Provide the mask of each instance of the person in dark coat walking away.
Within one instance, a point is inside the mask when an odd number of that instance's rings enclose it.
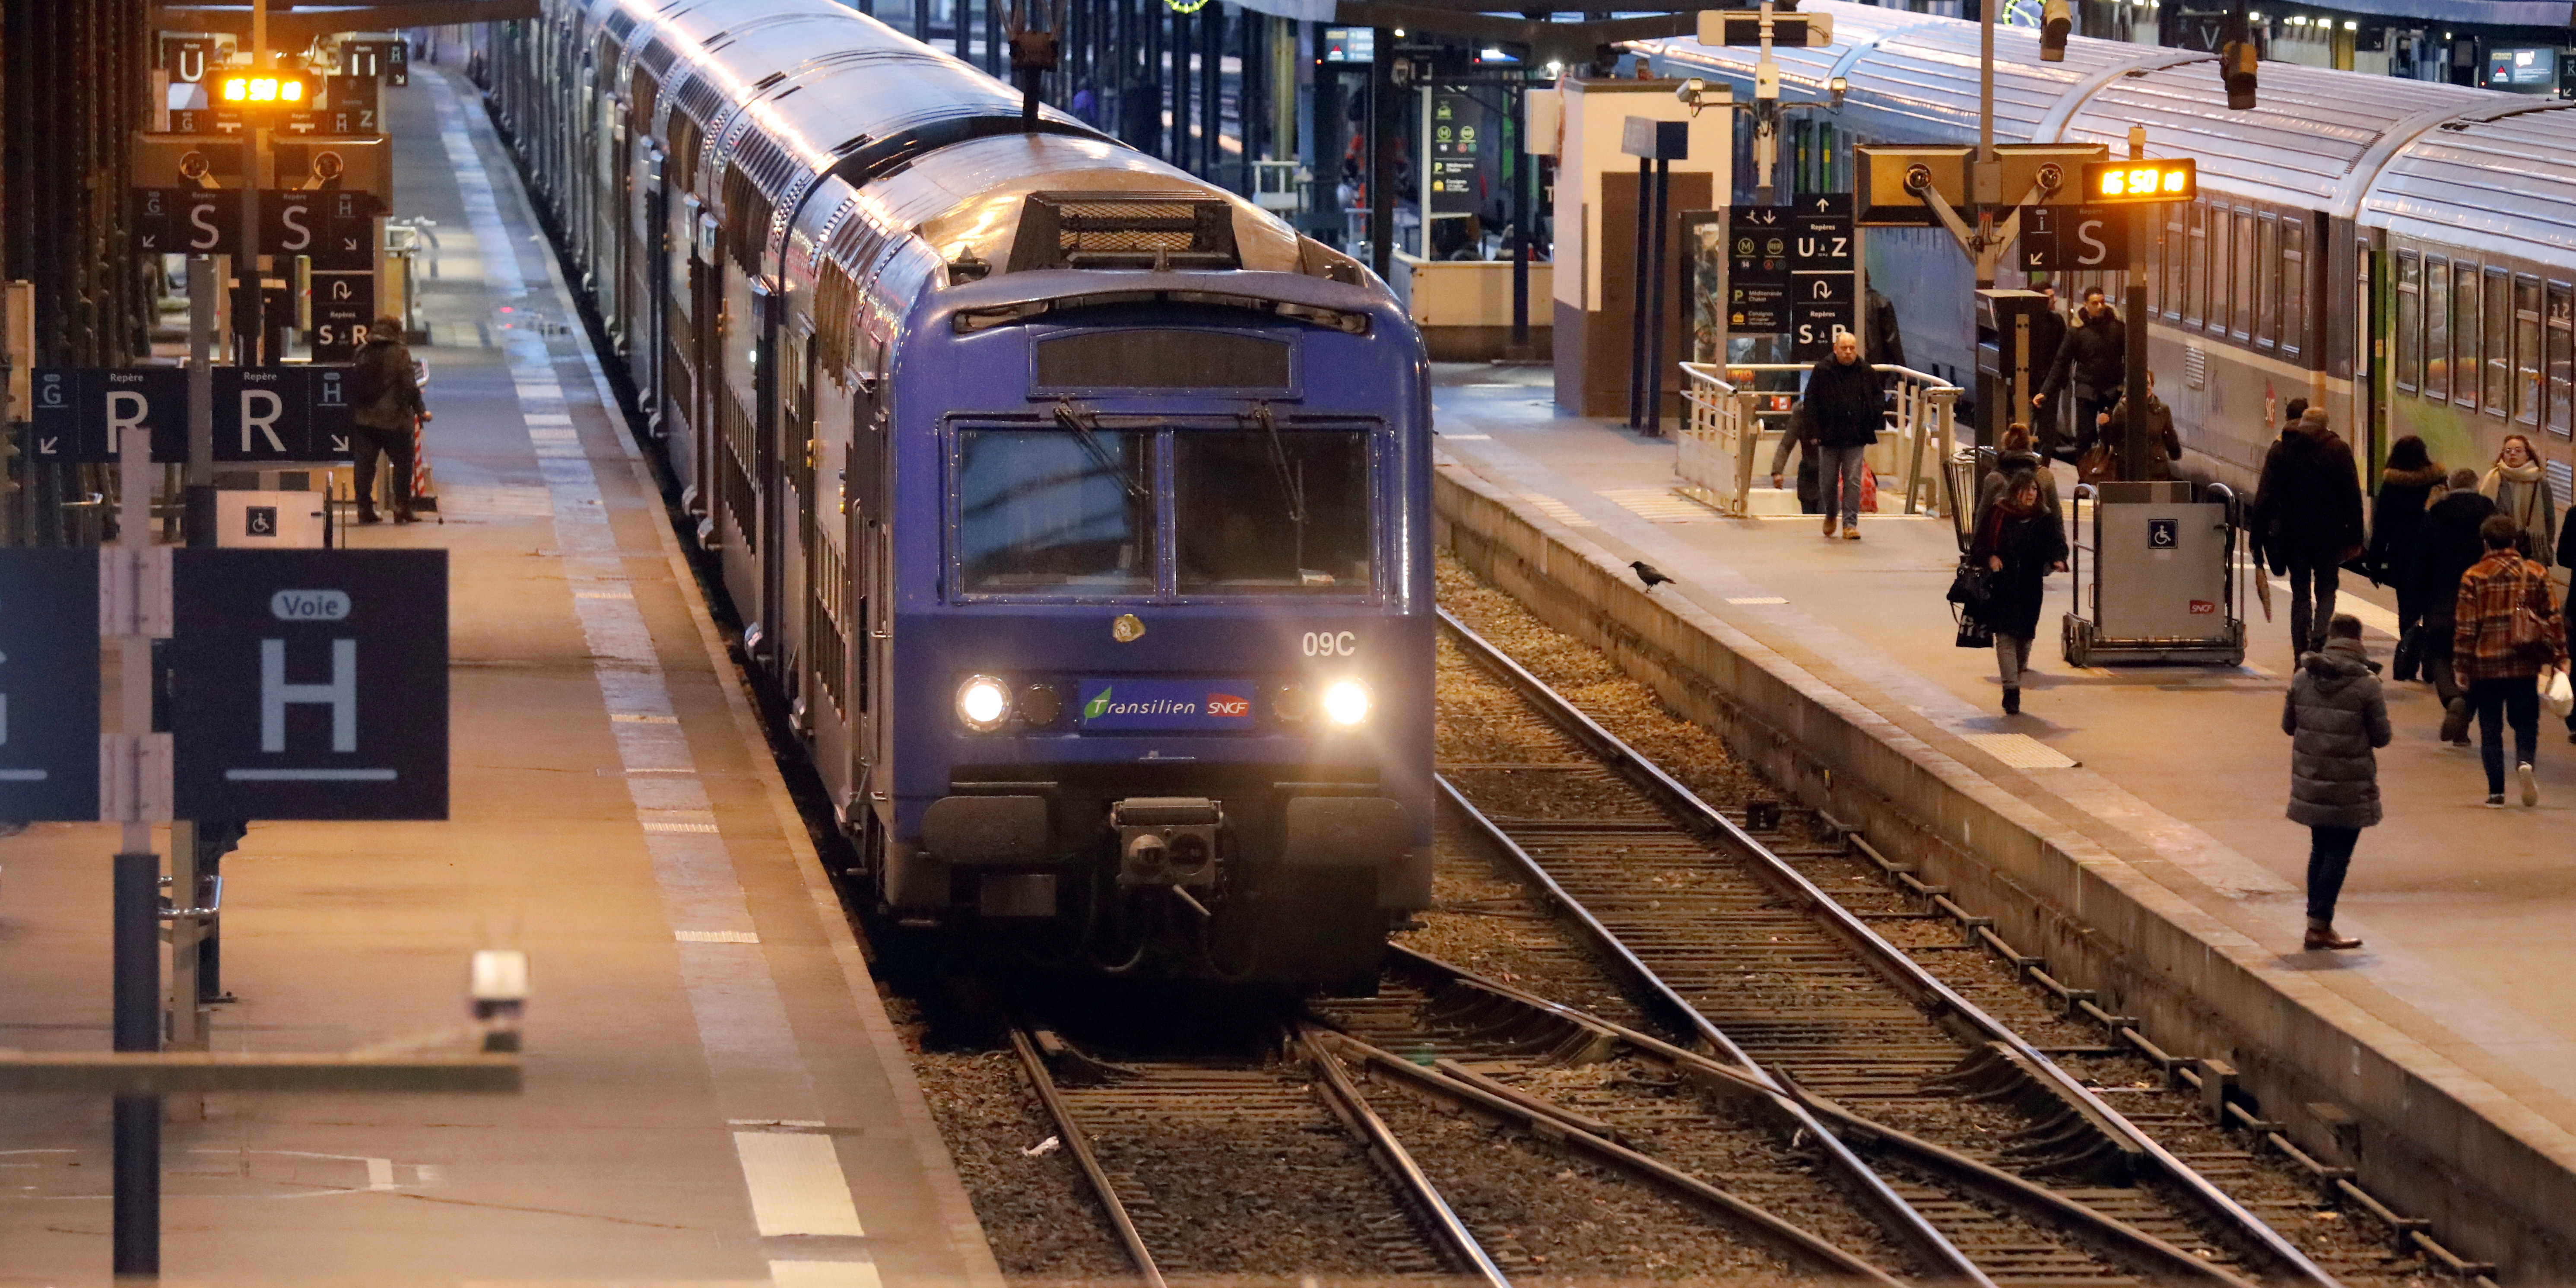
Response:
[[[360,524],[379,523],[374,488],[379,453],[393,465],[387,488],[395,523],[412,523],[413,439],[416,427],[433,419],[418,389],[415,363],[402,339],[402,324],[392,316],[376,319],[365,342],[356,353],[350,378],[351,442]]]
[[[2290,627],[2295,651],[2300,655],[2323,646],[2323,627],[2333,614],[2341,566],[2366,548],[2360,482],[2352,449],[2329,428],[2323,408],[2309,407],[2296,425],[2268,450],[2258,482],[2252,520],[2256,551],[2277,575],[2286,571],[2291,585]]]
[[[2453,665],[2477,716],[2488,789],[2487,806],[2504,806],[2503,730],[2510,723],[2515,736],[2515,770],[2523,805],[2536,807],[2539,798],[2533,763],[2536,752],[2539,699],[2535,681],[2545,665],[2565,670],[2569,659],[2560,613],[2548,583],[2546,568],[2518,553],[2517,539],[2523,531],[2511,515],[2500,512],[2486,519],[2479,530],[2486,555],[2461,578],[2455,611]],[[2516,641],[2517,621],[2526,614],[2537,622],[2539,638],[2526,647]]]
[[[1824,536],[1835,536],[1838,512],[1844,538],[1858,540],[1857,522],[1863,493],[1864,451],[1876,442],[1885,418],[1885,399],[1881,374],[1861,359],[1857,337],[1846,331],[1835,334],[1831,357],[1814,365],[1803,397],[1814,420],[1820,453],[1819,497],[1825,508]]]
[[[2373,582],[2395,590],[2400,633],[2390,678],[2402,682],[2416,679],[2423,652],[2424,601],[2416,592],[2411,574],[2416,541],[2428,508],[2446,494],[2447,472],[2431,460],[2419,436],[2404,435],[2391,446],[2372,510],[2366,568]]]
[[[2552,488],[2527,436],[2509,433],[2503,441],[2497,460],[2481,480],[2480,491],[2494,501],[2498,512],[2511,517],[2525,536],[2524,554],[2545,568],[2551,563],[2555,551],[2557,511]]]
[[[1873,366],[1902,367],[1906,365],[1898,315],[1892,301],[1873,285],[1866,290],[1868,348],[1866,357]]]
[[[2143,471],[2133,475],[2123,465],[2128,406],[2123,396],[2097,425],[2088,427],[2079,442],[2079,459],[2096,441],[2109,445],[2107,478],[2120,480],[2167,481],[2173,478],[2172,464],[2181,460],[2182,448],[2170,408],[2154,395],[2155,381],[2153,371],[2146,375],[2148,394],[2146,406],[2149,449]]]
[[[2463,468],[2452,472],[2447,493],[2428,507],[2417,531],[2408,582],[2424,617],[2420,628],[2422,673],[2446,711],[2439,736],[2441,741],[2465,746],[2472,711],[2452,666],[2452,639],[2461,577],[2485,555],[2479,532],[2485,520],[2496,512],[2493,502],[2477,491],[2478,476],[2474,470]]]
[[[2086,290],[2081,309],[2058,349],[2037,399],[2053,395],[2063,387],[2073,394],[2075,434],[2082,439],[2118,401],[2124,388],[2126,348],[2124,323],[2111,308],[2099,287]]]
[[[2060,517],[2043,503],[2035,478],[2024,478],[1984,514],[1969,554],[1970,563],[1990,572],[1988,601],[1974,612],[1993,634],[2002,690],[2002,709],[2007,716],[2019,714],[2022,679],[2045,600],[2044,580],[2050,571],[2064,571],[2068,550]]]
[[[1772,487],[1777,490],[1783,487],[1791,451],[1797,451],[1796,492],[1802,514],[1816,514],[1824,511],[1820,497],[1819,462],[1820,450],[1815,441],[1815,425],[1809,405],[1802,401],[1793,408],[1771,463]]]
[[[2335,907],[2361,830],[2383,820],[2374,750],[2388,746],[2393,735],[2380,682],[2367,665],[2358,618],[2339,614],[2330,620],[2324,648],[2304,656],[2287,693],[2282,719],[2283,732],[2293,737],[2288,819],[2311,829],[2311,846],[2307,871],[2307,926],[2303,945],[2306,950],[2357,948],[2362,942],[2333,930]]]
[[[2054,282],[2041,280],[2028,287],[2044,297],[2045,308],[2029,319],[2030,362],[2034,381],[2043,383],[2068,330]],[[2034,443],[2042,455],[2075,459],[2060,400],[2051,394],[2034,398]]]
[[[2007,497],[2020,482],[2031,481],[2038,487],[2042,505],[2052,514],[2061,514],[2058,481],[2045,460],[2034,448],[2031,430],[2021,423],[2011,423],[2005,430],[1994,467],[1981,480],[1970,531],[1980,529],[1990,508]]]

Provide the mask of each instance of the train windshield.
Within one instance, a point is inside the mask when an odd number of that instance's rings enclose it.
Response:
[[[1174,434],[1175,566],[1180,593],[1361,594],[1371,589],[1373,540],[1369,499],[1369,440],[1362,432],[1283,429],[1274,425],[1252,430],[1187,430]]]
[[[1147,594],[1155,590],[1155,504],[1149,481],[1152,435],[1102,430],[993,430],[963,430],[957,435],[960,572],[968,593],[1114,595]]]

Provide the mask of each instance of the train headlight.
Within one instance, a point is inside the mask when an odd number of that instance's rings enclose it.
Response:
[[[1331,724],[1341,727],[1355,727],[1368,721],[1373,705],[1373,696],[1365,684],[1356,680],[1341,680],[1328,685],[1322,696],[1321,707]]]
[[[1011,698],[1007,684],[1000,679],[987,675],[974,675],[964,681],[957,690],[956,707],[960,721],[975,732],[988,732],[1000,727],[1010,714]]]

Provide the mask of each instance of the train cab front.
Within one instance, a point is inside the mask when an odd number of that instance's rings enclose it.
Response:
[[[894,666],[900,742],[885,894],[897,909],[944,920],[1037,961],[1079,969],[1332,985],[1372,975],[1390,923],[1429,902],[1433,599],[1428,568],[1427,453],[1408,397],[1370,407],[1278,389],[1265,398],[1234,393],[1050,399],[1018,414],[950,416],[938,465],[949,517],[936,559],[938,595],[898,613]],[[1030,329],[1022,344],[1077,339],[1132,373],[1162,360],[1200,374],[1256,363],[1274,386],[1336,360],[1334,342],[1363,337],[1271,321],[1194,316]],[[1390,356],[1355,343],[1339,360],[1356,375]],[[1388,383],[1407,394],[1417,385],[1399,362]]]

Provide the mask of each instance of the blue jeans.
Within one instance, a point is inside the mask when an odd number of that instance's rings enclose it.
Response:
[[[2505,789],[2504,733],[2508,723],[2514,736],[2516,765],[2535,761],[2539,705],[2536,686],[2531,676],[2474,680],[2467,691],[2477,718],[2483,762],[2490,795],[2501,795]]]
[[[1838,484],[1840,493],[1840,518],[1845,526],[1856,525],[1863,491],[1863,475],[1866,469],[1865,446],[1844,447],[1824,446],[1819,448],[1820,458],[1818,485],[1822,510],[1830,515],[1837,505],[1834,498]]]

